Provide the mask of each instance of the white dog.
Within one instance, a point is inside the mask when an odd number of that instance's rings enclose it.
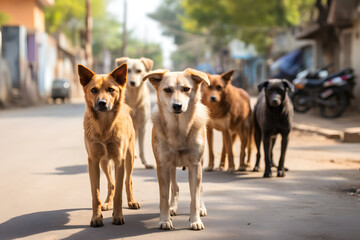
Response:
[[[116,58],[116,65],[119,66],[126,62],[128,67],[128,78],[125,95],[125,102],[132,108],[131,115],[133,122],[135,130],[136,138],[139,143],[139,147],[140,157],[142,162],[148,170],[155,167],[147,161],[144,152],[144,145],[145,127],[148,120],[150,116],[151,107],[150,106],[150,92],[149,88],[146,83],[142,81],[143,76],[148,73],[151,69],[153,65],[153,61],[147,58],[133,59],[126,57]]]
[[[190,211],[190,229],[195,230],[201,230],[205,228],[199,216],[205,216],[207,212],[201,196],[202,191],[201,187],[202,177],[202,160],[205,146],[206,126],[208,115],[207,108],[200,102],[201,96],[200,90],[202,81],[209,85],[209,81],[208,77],[205,73],[191,69],[187,69],[182,72],[168,72],[168,70],[158,70],[150,73],[144,76],[143,80],[149,79],[157,93],[158,112],[153,114],[152,145],[157,165],[157,171],[160,193],[160,219],[159,228],[165,230],[174,228],[172,222],[170,215],[177,215],[179,188],[176,181],[176,167],[180,167],[187,166],[189,173],[189,181],[191,198]],[[170,181],[172,193],[170,206],[169,203],[169,193]]]

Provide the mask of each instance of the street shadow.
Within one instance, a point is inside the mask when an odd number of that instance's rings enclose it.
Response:
[[[59,167],[55,168],[56,172],[44,173],[39,173],[37,174],[44,175],[72,175],[83,174],[88,173],[88,165],[86,164],[84,165],[75,165]]]
[[[5,240],[15,239],[19,238],[28,237],[37,234],[50,231],[57,230],[61,230],[82,228],[89,227],[86,225],[77,225],[65,226],[70,220],[70,212],[82,210],[89,210],[91,209],[66,209],[51,211],[37,212],[23,215],[15,217],[1,224],[0,225],[0,239]]]

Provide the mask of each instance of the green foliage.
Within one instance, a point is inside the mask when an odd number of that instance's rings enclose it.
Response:
[[[6,14],[2,12],[0,12],[0,26],[6,23],[10,20],[10,16],[9,16]]]
[[[186,40],[183,30],[182,23],[180,19],[184,14],[183,8],[180,6],[181,0],[163,0],[159,7],[152,13],[147,16],[161,23],[164,29],[163,34],[167,36],[171,36],[175,38],[174,39],[175,44],[183,44]]]
[[[110,0],[91,0],[91,6],[93,22],[92,41],[93,55],[95,59],[95,63],[101,65],[104,56],[103,55],[105,50],[109,50],[112,57],[112,63],[118,57],[122,46],[122,24],[113,16],[106,11],[106,6]],[[45,10],[46,28],[48,33],[63,32],[70,39],[74,45],[84,45],[85,20],[86,10],[86,0],[56,0],[54,5]],[[128,35],[128,51],[130,57],[148,57],[154,60],[155,64],[162,65],[162,52],[159,44],[145,44],[132,37],[130,32]]]
[[[287,27],[297,25],[302,22],[307,20],[310,16],[307,14],[314,3],[314,0],[230,0],[223,0],[219,1],[213,0],[183,0],[182,5],[185,15],[181,20],[183,24],[184,29],[190,31],[197,31],[205,34],[209,34],[217,39],[216,43],[225,45],[226,41],[222,36],[227,36],[236,37],[246,42],[255,44],[259,52],[264,52],[269,44],[269,35],[276,27]]]

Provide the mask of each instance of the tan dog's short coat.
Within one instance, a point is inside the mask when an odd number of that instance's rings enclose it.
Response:
[[[124,63],[108,75],[102,74],[96,74],[89,69],[81,65],[78,65],[78,72],[85,96],[86,106],[86,110],[84,116],[84,126],[85,144],[88,155],[88,163],[91,186],[93,215],[90,224],[93,228],[103,226],[103,219],[101,210],[109,210],[113,207],[113,224],[124,224],[124,219],[122,209],[122,193],[124,174],[126,168],[126,188],[128,204],[129,208],[139,209],[140,205],[135,201],[133,195],[131,174],[133,169],[135,133],[130,115],[130,109],[124,102],[124,92],[127,79],[127,67]],[[99,165],[101,166],[108,180],[108,194],[105,203],[101,207],[99,183],[100,185],[100,172]],[[115,185],[111,173],[110,160],[114,161],[115,171]]]
[[[117,67],[126,62],[128,66],[128,80],[126,86],[125,98],[125,102],[132,108],[131,115],[134,125],[136,138],[139,145],[140,158],[145,167],[148,169],[154,168],[154,166],[149,163],[145,156],[144,149],[144,145],[145,127],[148,120],[150,116],[151,107],[150,106],[150,92],[149,88],[146,83],[147,82],[142,81],[143,76],[148,73],[151,69],[153,65],[153,61],[147,58],[133,59],[126,57],[116,58]]]
[[[190,229],[197,230],[202,230],[204,227],[199,215],[206,215],[206,209],[204,204],[200,197],[201,193],[202,171],[202,160],[205,146],[206,124],[208,116],[207,109],[201,102],[200,86],[202,82],[209,83],[208,78],[206,74],[192,69],[187,69],[182,72],[169,72],[166,70],[158,70],[150,73],[144,76],[144,80],[149,79],[157,93],[158,111],[153,116],[152,145],[157,165],[157,173],[160,192],[160,221],[159,225],[160,229],[173,229],[173,224],[170,215],[176,215],[178,207],[178,203],[179,188],[176,181],[176,167],[187,166],[189,173],[189,181],[191,198],[190,211]],[[169,206],[169,192],[171,182],[171,202]]]
[[[234,71],[230,71],[221,75],[209,75],[210,86],[203,86],[203,91],[202,102],[210,109],[210,119],[208,123],[208,130],[209,160],[209,164],[206,170],[209,171],[213,170],[214,166],[213,139],[213,128],[214,128],[222,132],[223,138],[223,149],[219,168],[224,169],[226,153],[228,156],[228,171],[234,171],[235,167],[233,153],[233,145],[236,135],[240,137],[241,142],[240,161],[239,170],[242,171],[246,170],[247,165],[245,165],[245,149],[248,149],[248,157],[247,164],[250,164],[250,160],[252,147],[253,131],[253,117],[250,104],[250,97],[243,89],[232,86],[230,82]]]

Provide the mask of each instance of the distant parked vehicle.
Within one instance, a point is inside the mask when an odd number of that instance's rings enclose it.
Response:
[[[327,118],[333,118],[340,117],[350,103],[351,98],[353,98],[352,88],[355,86],[353,69],[348,68],[331,75],[326,74],[322,77],[319,70],[319,78],[315,79],[306,71],[300,72],[297,77],[293,82],[295,86],[295,92],[292,96],[292,99],[295,111],[300,112],[306,112],[313,107],[319,105],[322,117]]]
[[[54,101],[55,102],[58,98],[62,100],[62,102],[66,102],[64,101],[70,98],[70,90],[71,86],[69,81],[65,79],[55,79],[53,82],[52,87],[51,96]]]

